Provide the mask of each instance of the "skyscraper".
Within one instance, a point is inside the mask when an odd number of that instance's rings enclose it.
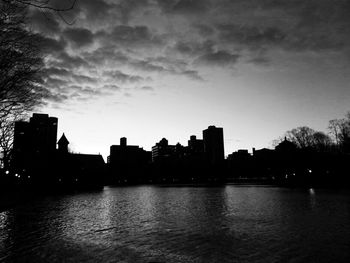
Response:
[[[209,162],[214,165],[217,164],[221,163],[224,159],[224,145],[223,128],[218,128],[214,126],[210,126],[205,130],[203,130],[204,151]]]

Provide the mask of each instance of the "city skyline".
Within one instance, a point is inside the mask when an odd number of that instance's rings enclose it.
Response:
[[[179,142],[184,145],[189,134],[199,135],[203,127],[214,125],[225,128],[225,156],[238,149],[270,147],[273,140],[282,136],[287,130],[306,125],[316,130],[327,132],[328,121],[345,115],[350,97],[349,80],[349,19],[347,15],[350,8],[346,1],[280,1],[209,1],[184,0],[164,1],[114,1],[77,1],[73,10],[64,13],[64,20],[54,14],[44,14],[38,10],[32,10],[29,15],[30,28],[42,34],[46,51],[44,87],[48,90],[46,105],[39,110],[57,117],[61,120],[58,128],[59,134],[66,133],[72,143],[72,150],[77,152],[100,153],[106,158],[110,144],[117,143],[120,137],[127,136],[130,142],[150,150],[154,143],[165,137],[173,144]],[[68,1],[49,1],[54,5],[67,5]]]

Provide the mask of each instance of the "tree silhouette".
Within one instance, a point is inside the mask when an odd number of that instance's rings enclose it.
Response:
[[[9,114],[28,111],[40,103],[43,95],[43,90],[41,86],[41,79],[39,74],[43,64],[43,60],[39,46],[39,39],[38,35],[32,33],[26,29],[25,22],[26,8],[15,4],[2,3],[0,6],[0,93],[0,119],[6,118]]]
[[[13,130],[13,122],[29,111],[33,110],[34,107],[42,104],[45,93],[41,85],[41,78],[40,74],[43,63],[43,58],[40,49],[40,39],[38,35],[29,31],[26,26],[26,18],[27,6],[14,3],[14,1],[1,1],[0,4],[0,131],[0,150],[3,156],[7,158],[10,156],[10,149],[12,144]]]
[[[348,112],[345,118],[340,119],[336,119],[329,121],[329,125],[328,127],[330,131],[331,136],[333,137],[338,147],[341,151],[350,152],[350,112]]]
[[[321,151],[327,151],[332,145],[332,139],[326,134],[322,132],[313,130],[313,129],[306,126],[302,126],[302,127],[295,128],[291,130],[286,132],[285,137],[290,141],[294,143],[298,148],[303,149],[307,149],[307,148],[316,150]]]
[[[70,10],[74,8],[76,0],[70,0],[63,2],[57,2],[53,3],[49,0],[0,0],[0,151],[3,157],[3,163],[7,164],[11,155],[12,142],[13,138],[13,125],[15,121],[20,119],[36,107],[43,104],[43,99],[48,95],[48,91],[42,86],[41,70],[43,66],[43,54],[41,48],[42,37],[37,34],[32,33],[28,28],[26,18],[27,12],[29,7],[38,9],[44,12],[54,12],[61,17],[64,22],[68,23],[62,15],[62,12]]]

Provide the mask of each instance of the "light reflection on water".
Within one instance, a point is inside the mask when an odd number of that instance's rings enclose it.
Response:
[[[70,195],[54,196],[32,201],[4,212],[0,213],[0,261],[61,262],[246,262],[350,262],[349,248],[350,242],[350,192],[343,192],[308,189],[302,190],[266,187],[230,186],[213,188],[197,187],[163,187],[141,186],[135,187],[105,188],[103,191]]]

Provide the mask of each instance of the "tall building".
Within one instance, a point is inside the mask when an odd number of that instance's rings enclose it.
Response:
[[[40,114],[34,113],[29,122],[19,121],[15,123],[13,148],[14,152],[14,164],[15,168],[21,170],[34,165],[38,161],[45,161],[51,155],[55,153],[57,136],[57,127],[58,119],[55,117],[51,117],[47,114]]]
[[[214,126],[210,126],[205,130],[203,130],[203,134],[204,150],[206,157],[210,163],[211,164],[218,164],[224,161],[224,145],[223,128],[219,128]]]
[[[152,162],[160,161],[166,159],[173,157],[176,151],[176,146],[174,145],[170,145],[168,144],[168,140],[164,138],[162,138],[156,145],[152,147]]]
[[[51,117],[47,114],[38,114],[34,113],[29,122],[30,127],[31,131],[31,137],[33,144],[32,145],[36,153],[45,153],[52,152],[56,150],[57,133],[57,129],[58,119],[55,117]]]

